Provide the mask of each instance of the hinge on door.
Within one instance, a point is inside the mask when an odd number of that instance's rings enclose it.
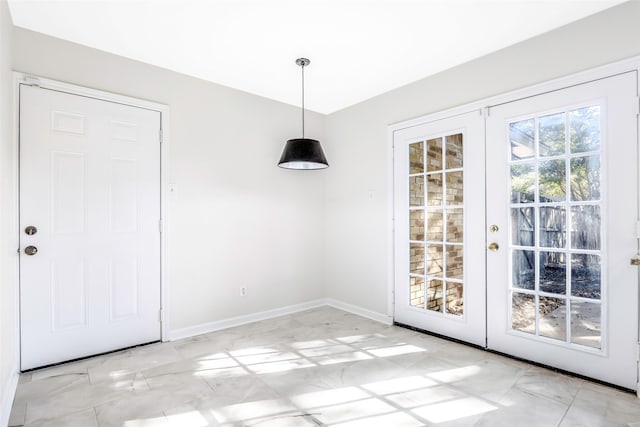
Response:
[[[162,233],[163,231],[163,220],[161,219],[159,219],[159,232]]]
[[[490,107],[485,107],[484,110],[484,115],[487,117],[491,116],[490,115]]]
[[[162,322],[163,322],[164,318],[163,320],[163,310],[161,307],[159,310],[159,321]]]
[[[161,145],[163,142],[163,132],[162,128],[160,129],[159,130],[159,139]]]
[[[640,116],[640,96],[637,96],[636,99],[636,104],[635,102],[636,108],[636,115],[639,116]]]
[[[30,76],[26,76],[24,79],[24,82],[29,85],[33,87],[40,87],[40,81],[38,78]]]

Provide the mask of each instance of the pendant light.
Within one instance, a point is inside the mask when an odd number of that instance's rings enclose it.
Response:
[[[278,164],[279,167],[289,169],[304,170],[323,169],[329,166],[320,143],[318,140],[305,138],[304,134],[305,130],[305,124],[304,120],[305,116],[304,105],[304,67],[310,65],[310,60],[306,58],[298,58],[295,63],[302,68],[302,138],[291,139],[287,141]]]

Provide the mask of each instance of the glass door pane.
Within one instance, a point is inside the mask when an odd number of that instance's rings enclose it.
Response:
[[[410,266],[409,273],[412,289],[408,296],[411,306],[447,315],[462,316],[464,311],[464,205],[463,134],[457,133],[408,144],[409,177],[409,228]],[[416,285],[427,282],[427,287]]]
[[[534,115],[508,123],[510,159],[507,166],[510,172],[511,213],[509,217],[511,270],[511,329],[538,337],[549,338],[568,345],[577,344],[601,350],[602,310],[592,308],[601,303],[601,255],[600,238],[602,234],[601,209],[601,164],[600,135],[601,107],[597,104],[578,108],[566,108],[550,114]],[[587,301],[591,311],[578,313]],[[582,339],[586,333],[590,340]],[[525,321],[527,328],[520,327]]]

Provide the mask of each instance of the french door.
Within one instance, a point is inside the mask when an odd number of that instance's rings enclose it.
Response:
[[[159,112],[38,87],[20,85],[20,275],[21,369],[24,370],[161,339],[159,312],[160,306],[160,177]]]
[[[637,74],[631,72],[494,106],[483,115],[475,112],[394,131],[394,191],[395,321],[479,345],[487,348],[629,388],[637,389],[638,293],[638,270],[628,262],[638,251],[638,123]]]
[[[489,251],[487,257],[487,339],[489,348],[633,389],[637,388],[638,270],[628,262],[637,251],[638,177],[636,72],[632,72],[493,107],[487,120],[487,214]]]
[[[395,321],[438,333],[479,345],[485,345],[485,306],[484,219],[484,167],[483,118],[479,111],[396,131],[394,135],[395,205],[394,219],[395,241]]]

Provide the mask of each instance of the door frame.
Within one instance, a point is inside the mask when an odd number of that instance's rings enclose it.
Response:
[[[168,183],[169,174],[170,136],[170,107],[164,104],[63,82],[20,72],[14,72],[14,94],[13,107],[15,116],[13,146],[15,157],[15,189],[16,199],[19,199],[20,181],[19,155],[20,149],[20,113],[20,85],[36,86],[61,92],[134,107],[155,111],[160,114],[161,139],[160,146],[160,215],[160,285],[160,337],[163,342],[169,341],[170,324],[169,307],[169,292],[170,282],[168,256],[170,239],[168,234],[168,197],[173,189],[173,185]],[[17,221],[19,218],[19,203],[17,203],[15,215]],[[18,318],[18,337],[21,337],[21,325]],[[16,242],[18,242],[19,231],[16,226],[15,235]],[[19,298],[20,280],[18,276],[18,291],[16,297]],[[20,303],[18,298],[16,303],[18,308]]]
[[[426,124],[479,110],[484,117],[490,116],[492,107],[578,85],[632,71],[638,71],[637,91],[640,89],[640,55],[630,58],[554,79],[530,86],[489,97],[476,101],[389,125],[387,129],[387,156],[388,174],[387,179],[388,197],[387,258],[388,272],[387,276],[388,316],[395,318],[395,232],[394,201],[395,203],[394,184],[395,175],[393,154],[394,136],[396,132],[412,127]],[[637,143],[640,147],[640,96],[637,96],[635,105],[636,111]],[[640,329],[640,301],[638,301],[638,317],[636,321]],[[636,177],[640,189],[640,172]],[[640,204],[637,214],[640,225]],[[639,247],[640,252],[640,229],[638,233]],[[640,166],[640,153],[636,162]],[[637,340],[640,353],[640,336]],[[637,390],[640,397],[640,382]],[[640,194],[636,195],[640,202]]]

